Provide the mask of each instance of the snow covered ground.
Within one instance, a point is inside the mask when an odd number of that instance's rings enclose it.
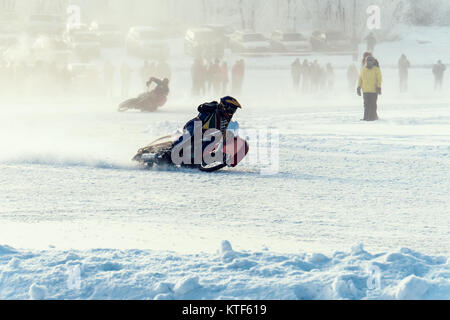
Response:
[[[386,62],[384,92],[380,100],[380,121],[375,123],[359,122],[362,115],[361,99],[346,90],[346,80],[338,80],[333,92],[317,96],[292,93],[288,69],[292,56],[275,59],[248,58],[245,94],[240,99],[245,108],[236,115],[244,131],[267,129],[280,132],[278,174],[261,175],[262,164],[243,163],[236,168],[212,174],[182,169],[144,171],[129,160],[139,147],[180,127],[195,114],[195,105],[218,97],[191,98],[189,67],[176,59],[171,99],[166,107],[154,114],[116,113],[117,101],[32,102],[32,97],[22,97],[11,103],[1,103],[0,112],[0,298],[7,299],[236,299],[450,299],[450,126],[449,85],[444,93],[434,94],[431,71],[425,67],[410,70],[410,93],[403,95],[397,94],[397,71]],[[383,43],[386,59],[378,57],[381,63],[398,59],[403,48]],[[318,57],[321,62],[332,61],[337,67],[337,79],[345,79],[345,62],[342,57]]]
[[[199,253],[189,255],[163,251],[117,250],[93,249],[85,251],[58,251],[53,249],[36,252],[22,251],[18,252],[8,247],[0,247],[1,279],[0,298],[5,299],[187,299],[345,299],[450,299],[450,266],[447,258],[440,256],[428,256],[406,248],[386,253],[372,254],[365,251],[361,245],[344,252],[338,250],[329,256],[318,253],[308,254],[277,254],[266,250],[246,252],[234,251],[229,242],[224,242],[216,254]]]

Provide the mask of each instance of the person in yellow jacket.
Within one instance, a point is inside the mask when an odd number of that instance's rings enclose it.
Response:
[[[378,95],[381,95],[382,75],[381,71],[376,60],[373,56],[368,56],[366,60],[366,65],[362,69],[360,73],[358,84],[357,95],[362,96],[361,91],[363,92],[364,102],[364,121],[373,121],[378,120],[377,109],[377,105]]]

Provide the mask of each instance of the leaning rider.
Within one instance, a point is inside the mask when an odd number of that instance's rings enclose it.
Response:
[[[208,130],[215,129],[220,131],[225,139],[228,127],[237,109],[242,109],[240,103],[233,97],[228,96],[221,99],[220,102],[214,101],[209,103],[205,103],[199,106],[198,109],[199,115],[195,118],[189,121],[184,127],[184,135],[194,136],[194,128],[196,122],[200,122],[202,126],[202,134]],[[177,145],[183,141],[183,137],[182,137],[173,145]],[[207,145],[204,143],[203,148]]]
[[[163,98],[163,97],[167,97],[169,93],[169,79],[165,78],[163,80],[153,77],[151,77],[149,81],[148,80],[146,84],[148,88],[152,83],[155,83],[156,84],[156,88],[152,91],[156,96]]]

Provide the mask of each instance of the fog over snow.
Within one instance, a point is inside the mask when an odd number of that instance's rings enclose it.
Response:
[[[450,84],[448,76],[450,59],[450,4],[446,1],[338,1],[250,1],[22,1],[1,2],[0,25],[0,299],[450,299]],[[233,118],[239,122],[241,137],[253,142],[251,133],[271,133],[277,140],[260,140],[252,144],[247,158],[235,168],[226,168],[213,174],[177,167],[144,168],[131,160],[138,149],[160,137],[171,134],[197,115],[198,105],[232,94],[244,106]],[[368,8],[371,3],[380,7],[381,26],[373,31],[378,41],[373,52],[383,74],[382,95],[378,97],[378,122],[363,122],[363,101],[356,93],[356,84],[348,83],[348,68],[353,63],[359,70],[366,47]],[[216,58],[227,65],[228,83],[196,92],[193,73],[195,54],[188,54],[186,32],[210,25],[225,27],[226,43],[220,53],[200,60],[209,66]],[[290,51],[271,48],[245,52],[234,39],[237,31],[245,29],[271,39],[275,31],[303,34],[308,44],[307,51]],[[170,93],[166,104],[155,112],[118,112],[119,104],[144,92],[149,76],[170,77]],[[297,90],[293,82],[291,65],[297,58],[312,64],[315,60],[326,79],[314,89],[314,72],[303,77]],[[310,45],[310,37],[317,30],[325,33],[338,32],[347,43],[345,49],[318,49]],[[131,40],[130,27],[150,26],[159,32],[145,55],[136,48],[147,43]],[[403,53],[410,62],[407,92],[400,92],[398,60]],[[439,59],[446,67],[442,90],[436,90],[432,68]],[[246,62],[241,92],[237,90],[232,68],[240,58]],[[66,22],[73,18],[79,7],[79,29],[68,33]],[[83,32],[92,41],[75,41],[75,32]],[[100,32],[105,25],[114,26],[108,38]],[[325,72],[327,63],[332,65],[333,76]],[[144,69],[145,61],[155,66]],[[148,53],[157,46],[158,54]]]

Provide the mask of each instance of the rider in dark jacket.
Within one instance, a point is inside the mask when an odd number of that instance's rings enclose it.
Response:
[[[207,130],[212,129],[216,129],[222,132],[224,135],[234,115],[238,108],[242,108],[238,101],[231,97],[224,97],[218,102],[216,101],[202,104],[198,108],[199,115],[187,123],[184,128],[186,130],[193,135],[194,123],[197,121],[201,121],[203,134]]]
[[[155,83],[157,85],[155,89],[152,91],[159,97],[167,97],[170,91],[169,88],[169,79],[166,78],[162,80],[159,79],[154,77],[151,77],[149,81],[148,80],[146,84],[148,88],[152,83]]]
[[[219,130],[225,139],[225,137],[228,127],[236,111],[242,108],[238,101],[234,98],[228,96],[221,99],[220,102],[214,101],[209,103],[205,103],[199,106],[198,109],[199,115],[195,118],[189,121],[184,127],[184,133],[192,137],[194,136],[194,129],[196,122],[200,123],[202,127],[202,134],[208,130],[215,129]],[[181,137],[174,145],[181,143],[185,137]],[[203,144],[204,148],[207,144]]]

